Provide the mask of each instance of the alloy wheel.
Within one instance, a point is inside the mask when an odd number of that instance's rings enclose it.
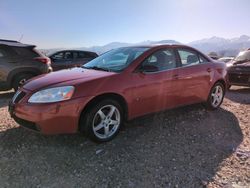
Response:
[[[107,139],[113,136],[117,131],[120,125],[121,121],[121,116],[119,111],[117,107],[113,105],[106,105],[102,107],[101,107],[96,113],[93,119],[92,126],[93,132],[97,138],[98,137],[100,139]]]
[[[221,103],[223,99],[224,94],[224,90],[223,89],[220,85],[216,85],[213,89],[212,93],[211,94],[211,99],[212,97],[211,104],[214,108],[217,108]]]

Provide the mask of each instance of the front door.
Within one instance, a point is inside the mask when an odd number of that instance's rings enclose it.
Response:
[[[176,94],[178,93],[176,85],[176,81],[177,81],[176,77],[178,72],[176,60],[174,52],[172,49],[164,49],[155,52],[147,58],[143,62],[139,68],[139,71],[137,71],[133,74],[132,79],[136,85],[132,92],[133,97],[133,101],[131,101],[133,104],[132,114],[135,116],[139,116],[151,113],[160,111],[164,109],[170,108],[174,106],[176,102]]]

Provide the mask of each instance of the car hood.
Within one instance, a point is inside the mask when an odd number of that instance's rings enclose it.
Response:
[[[234,61],[231,63],[235,66],[250,66],[250,61]]]
[[[95,79],[110,76],[118,73],[111,72],[99,71],[90,69],[76,68],[72,68],[74,69],[60,70],[62,71],[53,72],[51,73],[38,76],[28,81],[23,87],[25,89],[31,91],[38,90],[44,88],[49,87],[56,84],[60,84],[64,82],[68,82],[72,81],[74,84],[72,85]]]

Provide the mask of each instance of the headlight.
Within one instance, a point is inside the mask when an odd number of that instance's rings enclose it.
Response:
[[[35,93],[29,98],[28,102],[31,103],[49,103],[63,101],[67,100],[71,98],[74,92],[74,87],[72,86],[64,86],[62,87],[58,87],[46,89],[39,91]]]

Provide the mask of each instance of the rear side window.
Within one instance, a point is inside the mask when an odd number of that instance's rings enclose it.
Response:
[[[73,54],[73,59],[77,59],[78,57],[78,53],[76,52],[72,52]]]
[[[86,52],[78,52],[78,58],[88,58],[86,54],[84,53]]]
[[[12,49],[6,46],[0,46],[0,58],[3,58],[14,55]]]
[[[0,49],[0,58],[3,58],[7,56],[6,52],[4,50]]]
[[[178,49],[178,52],[181,60],[182,66],[188,66],[195,65],[200,63],[200,61],[199,57],[197,53],[193,51],[184,49]]]
[[[94,58],[98,56],[94,53],[90,52],[78,52],[78,58]]]
[[[33,57],[39,57],[40,55],[31,48],[16,47],[11,48],[20,56],[27,57],[35,58]]]

